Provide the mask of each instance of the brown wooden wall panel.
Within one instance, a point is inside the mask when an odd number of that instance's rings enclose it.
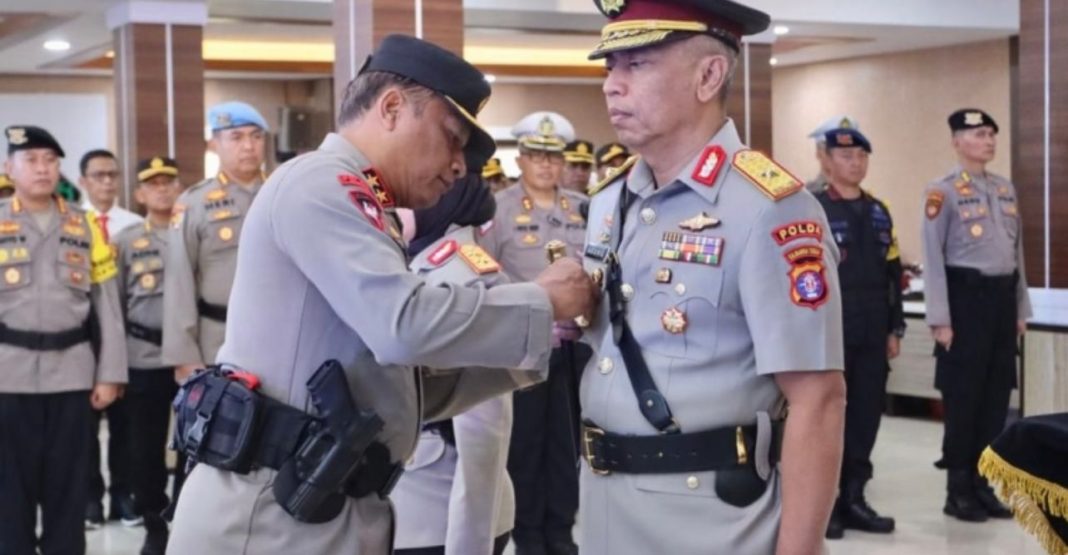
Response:
[[[206,111],[204,95],[204,65],[202,57],[203,28],[198,26],[173,26],[172,30],[174,77],[174,116],[176,160],[179,164],[182,172],[187,177],[182,180],[188,185],[192,184],[204,174],[204,155],[206,147],[204,136]],[[263,114],[267,118],[271,118],[273,114]]]
[[[750,121],[748,122],[750,135],[749,146],[770,154],[772,150],[772,109],[771,84],[772,73],[770,64],[771,52],[771,45],[759,44],[748,44]],[[734,120],[742,140],[746,143],[746,127],[747,123],[745,106],[746,58],[744,52],[739,57],[739,62],[728,99],[727,114]]]
[[[1045,259],[1047,231],[1045,223],[1045,142],[1045,26],[1046,22],[1045,3],[1039,0],[1022,0],[1021,5],[1021,32],[1018,41],[1018,76],[1014,87],[1015,137],[1013,178],[1017,187],[1025,234],[1024,241],[1028,280],[1031,286],[1068,287],[1068,190],[1063,185],[1064,176],[1068,175],[1068,74],[1062,70],[1068,66],[1068,2],[1049,2],[1050,45],[1050,136],[1049,167],[1051,182],[1049,204],[1051,225],[1048,231],[1051,270],[1049,283],[1045,283]]]

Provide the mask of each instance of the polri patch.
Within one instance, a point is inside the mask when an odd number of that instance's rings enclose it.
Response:
[[[940,215],[944,202],[944,194],[939,191],[930,191],[926,198],[925,209],[925,213],[928,219],[932,220],[936,218]]]
[[[823,259],[823,248],[818,246],[803,246],[790,251],[784,255],[791,267],[788,273],[790,288],[790,298],[795,305],[816,310],[829,299],[828,290]]]
[[[772,232],[772,236],[778,245],[783,246],[792,241],[809,238],[821,241],[823,236],[823,229],[822,225],[814,221],[796,221],[777,228]]]

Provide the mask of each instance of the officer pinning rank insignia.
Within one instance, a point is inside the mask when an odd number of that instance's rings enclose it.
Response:
[[[804,188],[803,182],[791,174],[787,170],[763,153],[753,150],[741,150],[735,154],[733,162],[734,167],[764,194],[776,202]]]
[[[936,218],[940,215],[944,201],[944,194],[939,191],[931,191],[927,194],[925,206],[925,213],[928,219],[932,220]]]
[[[696,166],[692,175],[692,179],[708,187],[714,186],[720,171],[727,157],[723,148],[717,144],[706,148]]]
[[[792,267],[789,272],[791,301],[796,305],[810,308],[815,310],[829,299],[827,288],[823,258],[823,248],[819,246],[802,246],[783,254]]]
[[[659,259],[681,262],[696,263],[711,266],[719,266],[725,239],[718,237],[712,237],[674,232],[664,232],[659,255]]]

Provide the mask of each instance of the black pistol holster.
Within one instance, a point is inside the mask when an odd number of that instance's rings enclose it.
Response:
[[[343,369],[337,361],[331,360],[323,364],[307,383],[310,398],[318,414],[314,416],[270,398],[257,391],[259,384],[254,375],[214,367],[200,371],[182,386],[174,402],[176,421],[172,447],[195,462],[243,474],[259,468],[270,468],[278,471],[273,486],[276,501],[292,516],[301,522],[318,523],[330,521],[340,513],[346,497],[360,498],[373,493],[386,498],[401,474],[404,465],[392,462],[387,446],[374,440],[385,424],[374,412],[358,410],[352,400]]]

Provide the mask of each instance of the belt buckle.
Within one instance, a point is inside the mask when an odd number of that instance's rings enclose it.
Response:
[[[593,474],[599,476],[606,476],[611,474],[611,470],[598,469],[594,463],[593,444],[595,437],[605,437],[605,431],[600,428],[583,424],[583,431],[584,457]]]

